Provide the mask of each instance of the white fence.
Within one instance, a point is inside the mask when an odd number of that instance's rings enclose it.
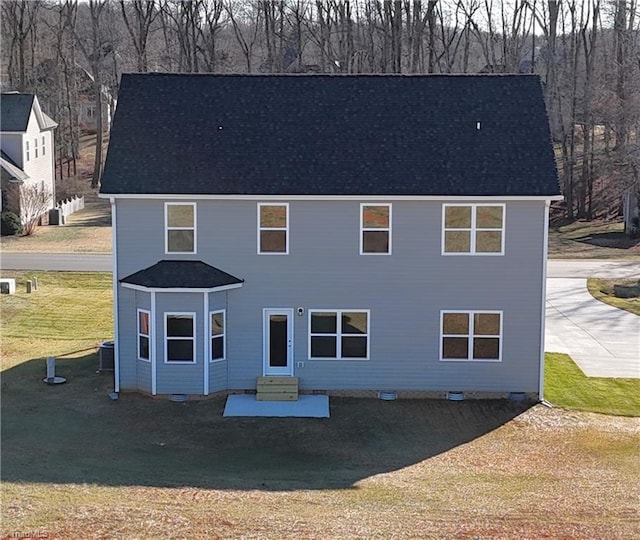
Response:
[[[84,196],[75,196],[70,198],[59,201],[56,205],[56,209],[58,209],[63,223],[65,222],[67,217],[72,214],[84,208]]]

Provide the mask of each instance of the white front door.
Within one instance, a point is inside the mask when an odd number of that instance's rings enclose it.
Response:
[[[264,309],[263,336],[263,368],[265,376],[293,376],[293,309],[270,309]]]

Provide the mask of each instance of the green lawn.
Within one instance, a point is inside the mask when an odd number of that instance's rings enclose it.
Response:
[[[3,370],[32,359],[64,354],[96,346],[102,341],[113,338],[112,279],[109,273],[52,272],[23,272],[3,271],[3,277],[16,277],[17,294],[0,296],[2,323],[0,334],[2,341],[2,356],[0,365]],[[25,291],[25,281],[34,277],[38,279],[38,290],[28,295]]]
[[[586,411],[608,414],[640,417],[640,379],[587,378],[584,374],[568,355],[556,353],[547,353],[545,365],[545,399],[556,406]]]

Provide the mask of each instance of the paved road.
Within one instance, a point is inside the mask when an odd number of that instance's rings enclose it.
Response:
[[[588,293],[585,278],[549,278],[547,282],[546,323],[545,350],[551,352],[561,352],[569,354],[587,376],[596,377],[617,377],[640,378],[640,317],[597,301]]]
[[[612,278],[621,277],[636,277],[640,278],[640,258],[635,260],[625,261],[568,260],[554,259],[548,261],[547,272],[549,278],[573,278],[604,277]]]
[[[0,257],[0,268],[11,270],[53,270],[108,271],[112,270],[111,254],[75,254],[57,253],[53,254],[17,253],[2,253]],[[548,278],[624,277],[640,276],[640,258],[635,261],[599,261],[565,260],[554,259],[548,261]]]
[[[112,258],[111,254],[78,254],[56,253],[3,253],[0,256],[0,268],[10,270],[51,270],[74,271],[112,271]]]

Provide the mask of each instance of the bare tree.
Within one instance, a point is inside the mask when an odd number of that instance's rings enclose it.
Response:
[[[42,3],[38,0],[28,2],[17,0],[6,0],[1,3],[3,41],[9,41],[9,51],[8,72],[10,84],[15,88],[23,92],[28,90],[27,63],[27,53],[31,52],[29,57],[32,74],[35,61],[35,45],[37,38],[38,13]],[[29,40],[31,50],[27,51]]]
[[[19,201],[18,206],[13,202],[14,207],[20,207],[20,215],[24,228],[24,235],[28,236],[34,233],[39,223],[40,219],[51,207],[52,195],[45,187],[37,184],[32,184],[28,185],[24,185],[17,189],[11,192],[12,196],[18,197]]]
[[[225,13],[223,0],[209,0],[205,3],[203,13],[204,21],[204,26],[201,28],[202,54],[204,62],[208,72],[216,72],[222,59],[218,47],[219,37],[227,22],[223,15]]]
[[[103,163],[103,127],[104,123],[103,112],[103,63],[108,47],[104,47],[103,28],[102,22],[109,0],[88,0],[90,31],[87,40],[78,38],[77,43],[91,68],[92,82],[96,115],[96,140],[94,169],[91,184],[94,188],[98,186],[101,180]]]
[[[127,2],[120,0],[120,6],[123,20],[130,36],[136,52],[137,72],[147,72],[148,68],[147,45],[152,26],[159,13],[159,10],[154,0],[131,0]],[[132,12],[133,17],[127,14],[128,10]]]
[[[253,1],[244,3],[233,2],[229,0],[224,5],[230,20],[236,40],[241,49],[242,54],[244,58],[247,73],[251,73],[253,68],[253,51],[257,39],[261,16],[261,10]]]

